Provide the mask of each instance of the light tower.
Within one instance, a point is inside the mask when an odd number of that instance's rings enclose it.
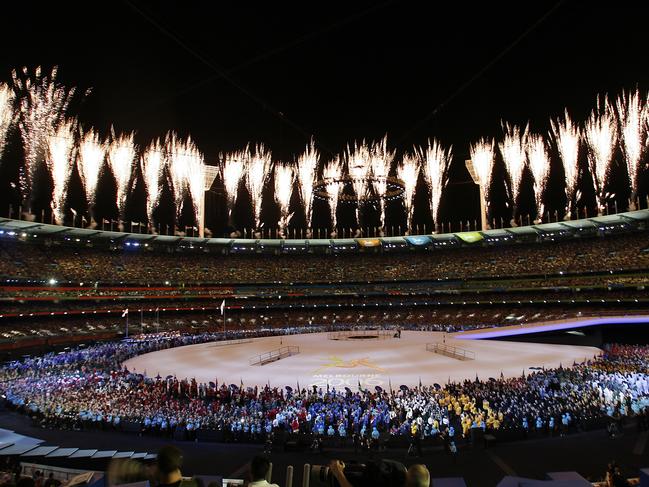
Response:
[[[200,200],[198,212],[199,237],[204,238],[205,218],[205,192],[209,191],[218,173],[219,169],[217,166],[203,165],[203,173],[204,179],[203,189],[204,191],[202,197]]]
[[[475,168],[471,159],[467,159],[465,162],[465,166],[469,173],[473,181],[479,188],[480,210],[481,226],[481,230],[486,231],[488,228],[487,223],[486,206],[485,193],[485,189],[481,181],[476,172]]]

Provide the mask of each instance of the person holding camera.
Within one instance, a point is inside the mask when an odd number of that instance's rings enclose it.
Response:
[[[330,462],[329,467],[330,472],[337,481],[340,487],[353,487],[346,477],[344,473],[345,464],[340,460],[335,459]]]

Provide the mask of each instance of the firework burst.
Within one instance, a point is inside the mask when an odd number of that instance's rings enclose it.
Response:
[[[414,207],[413,205],[415,192],[420,169],[420,161],[418,157],[414,155],[406,154],[403,158],[401,162],[397,167],[397,177],[403,184],[404,189],[403,198],[406,211],[408,232],[410,233],[412,224],[412,219]]]
[[[418,148],[416,151],[422,162],[425,177],[430,194],[430,204],[431,214],[436,224],[438,220],[438,211],[443,189],[446,183],[448,170],[452,157],[452,148],[445,150],[436,139],[431,139],[425,149]]]
[[[606,206],[606,201],[609,195],[605,193],[605,186],[613,156],[614,149],[617,139],[617,125],[615,115],[612,107],[606,96],[601,100],[598,96],[596,109],[592,111],[586,123],[584,131],[589,150],[588,153],[588,160],[597,195],[599,212],[602,213]]]
[[[187,163],[188,169],[186,182],[188,191],[192,200],[194,219],[197,224],[199,224],[201,216],[200,214],[203,203],[205,188],[205,170],[204,157],[195,144],[190,140],[188,140],[188,148]]]
[[[527,127],[521,134],[521,129],[517,125],[512,126],[507,123],[503,124],[504,136],[504,140],[499,146],[511,183],[511,203],[515,209],[519,193],[522,176],[527,160],[525,151],[527,135]]]
[[[154,229],[154,221],[153,217],[154,211],[158,204],[161,193],[161,182],[167,162],[164,146],[161,141],[157,139],[149,145],[143,153],[141,161],[143,174],[145,182],[147,200],[146,198],[147,215],[149,223]]]
[[[396,152],[387,150],[387,135],[381,141],[373,144],[370,149],[370,166],[372,174],[372,184],[375,192],[380,198],[380,216],[381,228],[385,228],[385,196],[387,189],[387,180],[392,162]]]
[[[14,101],[14,94],[10,87],[4,83],[0,83],[0,158],[1,158],[6,144],[7,136],[9,129],[15,118]]]
[[[25,200],[31,192],[35,174],[39,166],[43,164],[47,155],[48,143],[48,137],[56,133],[76,89],[64,87],[56,82],[57,68],[53,68],[49,76],[42,74],[42,70],[38,66],[32,76],[25,67],[21,73],[12,70],[13,85],[19,95],[18,108],[18,121],[25,154],[25,167],[21,175],[21,187]]]
[[[490,186],[494,160],[495,143],[493,139],[490,141],[482,137],[477,143],[470,145],[470,155],[472,163],[479,181],[478,182],[483,189],[486,197]]]
[[[577,189],[579,165],[578,164],[579,148],[581,136],[579,128],[574,124],[566,109],[564,119],[551,120],[551,131],[554,137],[563,166],[566,180],[566,195],[567,199],[566,218],[570,218],[572,207],[572,200],[576,195]]]
[[[305,152],[299,156],[297,163],[297,177],[299,184],[300,195],[303,203],[304,212],[306,217],[306,227],[311,229],[312,221],[313,187],[316,177],[319,160],[319,152],[315,149],[315,145],[312,140],[309,146],[307,146]]]
[[[353,188],[359,205],[361,200],[367,195],[368,185],[368,176],[371,169],[370,162],[370,150],[364,141],[361,145],[355,143],[353,148],[349,147],[347,149],[346,156],[348,169],[348,173],[351,179]]]
[[[261,226],[261,216],[262,196],[265,185],[271,173],[273,165],[271,153],[264,148],[262,143],[255,148],[255,154],[251,156],[246,165],[246,184],[252,200],[256,228],[259,229]]]
[[[244,169],[246,168],[251,157],[248,146],[242,151],[226,154],[223,164],[222,170],[224,186],[226,194],[228,211],[228,217],[231,217],[232,212],[237,199],[239,185],[244,174]]]
[[[91,130],[82,135],[79,147],[78,162],[79,173],[82,180],[87,200],[90,207],[94,205],[96,196],[96,192],[100,171],[105,157],[106,149],[105,143],[101,141],[99,135],[95,132]]]
[[[68,184],[70,176],[75,160],[75,135],[77,127],[76,121],[65,121],[59,125],[55,133],[47,137],[47,147],[48,151],[47,164],[51,174],[53,183],[52,204],[53,215],[57,224],[63,224],[65,213],[65,203]]]
[[[204,189],[204,161],[203,156],[191,138],[181,139],[174,133],[169,133],[165,139],[165,152],[168,159],[176,206],[176,215],[178,220],[182,214],[185,197],[189,194],[193,206],[192,210],[196,223],[199,219],[199,210]]]
[[[620,135],[629,177],[631,182],[632,190],[632,201],[637,194],[638,190],[638,182],[640,163],[646,144],[646,134],[647,108],[642,106],[640,96],[638,90],[634,92],[624,93],[618,98],[616,102],[620,124]]]
[[[337,211],[338,199],[343,187],[343,183],[341,181],[343,165],[339,157],[326,164],[323,170],[323,178],[326,184],[325,185],[329,202],[330,213],[331,215],[332,230],[334,233],[337,226]]]
[[[113,135],[107,149],[108,161],[117,185],[117,206],[122,218],[125,212],[127,196],[129,191],[136,157],[136,149],[134,141],[134,133],[117,136]]]
[[[295,180],[295,174],[293,168],[287,164],[279,164],[275,166],[275,187],[274,196],[276,201],[280,208],[280,219],[278,223],[279,227],[284,233],[289,223],[292,216],[289,212],[290,202],[293,188],[293,184]]]
[[[550,161],[545,142],[541,135],[531,134],[527,140],[526,149],[531,171],[534,178],[534,187],[537,215],[537,219],[541,222],[544,212],[543,197],[546,187],[550,169]]]

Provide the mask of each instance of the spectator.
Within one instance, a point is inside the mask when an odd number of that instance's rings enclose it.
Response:
[[[408,469],[406,476],[406,487],[429,487],[430,483],[430,474],[426,466],[422,464],[412,464]]]
[[[256,456],[251,460],[250,471],[250,476],[251,480],[248,484],[248,487],[280,487],[276,484],[271,484],[266,480],[270,467],[270,462],[266,457],[260,456]]]
[[[158,452],[156,461],[157,479],[157,487],[197,487],[198,483],[193,480],[183,480],[181,470],[183,462],[183,456],[181,450],[172,445],[168,445],[161,448]]]

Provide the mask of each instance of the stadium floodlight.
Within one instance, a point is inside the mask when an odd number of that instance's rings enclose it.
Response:
[[[469,173],[473,181],[479,188],[480,211],[481,225],[481,230],[484,231],[488,229],[487,223],[486,208],[486,201],[485,199],[486,189],[478,176],[472,161],[470,158],[465,161],[465,166]]]

